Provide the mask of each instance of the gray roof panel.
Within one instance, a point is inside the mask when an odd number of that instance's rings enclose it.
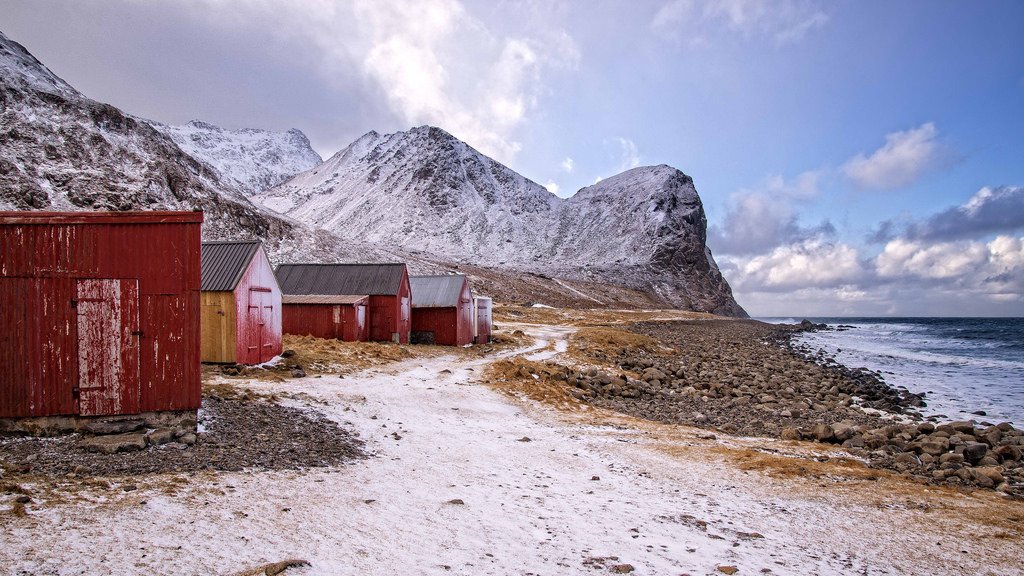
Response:
[[[439,307],[453,307],[458,306],[464,285],[467,281],[466,275],[442,275],[440,276],[416,276],[410,277],[410,283],[412,294],[412,306],[416,308]]]
[[[238,284],[256,253],[261,247],[261,243],[257,241],[222,241],[218,242],[203,242],[201,252],[201,291],[233,291]]]
[[[369,295],[282,295],[282,304],[356,304],[367,299]]]
[[[406,264],[283,264],[278,266],[275,272],[283,294],[304,295],[397,295],[401,289],[403,276],[406,271]]]

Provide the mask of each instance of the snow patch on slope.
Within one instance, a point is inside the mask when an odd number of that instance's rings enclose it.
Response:
[[[313,150],[307,137],[298,129],[278,132],[249,128],[231,131],[196,119],[182,126],[172,126],[151,122],[154,128],[170,137],[177,145],[192,156],[214,167],[224,179],[232,183],[247,196],[251,196],[277,185],[298,173],[322,164],[322,158]]]
[[[585,188],[569,199],[559,198],[540,185],[489,158],[439,128],[424,126],[384,136],[371,131],[320,165],[252,198],[255,203],[344,237],[382,243],[460,263],[541,273],[569,279],[623,285],[655,295],[671,306],[732,315],[744,315],[705,246],[707,220],[691,178],[667,165],[638,167]]]

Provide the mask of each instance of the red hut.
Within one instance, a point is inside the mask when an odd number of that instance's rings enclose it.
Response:
[[[411,298],[408,272],[405,264],[283,264],[276,269],[277,278],[284,295],[324,295],[341,296],[368,295],[368,339],[374,341],[389,341],[408,343],[411,323]]]
[[[202,243],[201,306],[201,358],[203,362],[253,364],[267,362],[282,351],[282,313],[281,292],[269,260],[260,241],[223,241]]]
[[[200,250],[201,212],[0,212],[0,430],[74,429],[91,425],[95,420],[130,415],[168,425],[193,426],[200,403],[199,324]]]
[[[473,301],[468,279],[463,275],[444,275],[442,276],[415,276],[410,279],[413,297],[412,306],[412,336],[414,342],[419,343],[459,346],[473,343]]]
[[[283,299],[283,328],[285,333],[299,335],[311,335],[319,338],[338,339],[345,341],[364,341],[368,340],[367,311],[369,295],[285,295]]]
[[[474,318],[473,322],[474,330],[474,343],[482,344],[490,342],[493,327],[492,314],[492,299],[488,297],[478,296],[473,298]]]

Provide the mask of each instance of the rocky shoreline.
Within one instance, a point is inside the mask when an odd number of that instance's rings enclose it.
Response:
[[[1015,497],[1024,497],[1024,432],[1007,423],[929,422],[918,410],[926,405],[924,397],[886,384],[880,374],[839,364],[827,354],[796,345],[792,339],[800,330],[821,329],[816,325],[779,326],[753,321],[700,320],[636,323],[629,330],[672,348],[671,352],[647,347],[622,346],[612,354],[596,353],[595,361],[616,366],[614,370],[590,369],[564,374],[573,395],[584,402],[651,420],[713,428],[729,434],[776,437],[787,440],[807,440],[839,445],[872,467],[896,471],[926,483],[995,489]]]

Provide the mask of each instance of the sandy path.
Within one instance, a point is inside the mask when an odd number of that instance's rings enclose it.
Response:
[[[166,478],[142,480],[134,492],[86,490],[62,503],[31,510],[27,519],[1,515],[0,573],[61,574],[226,574],[263,563],[298,556],[313,564],[286,574],[605,574],[596,567],[630,563],[638,574],[717,574],[717,565],[734,565],[744,574],[1021,574],[1018,542],[996,538],[967,538],[949,534],[963,528],[949,511],[921,509],[911,497],[861,498],[842,488],[841,479],[821,483],[773,479],[755,472],[745,473],[714,455],[715,442],[699,431],[645,425],[600,413],[565,414],[510,398],[474,382],[489,360],[468,360],[450,357],[410,361],[345,377],[301,378],[282,384],[251,382],[253,388],[306,394],[313,407],[359,431],[373,457],[339,469],[302,472],[201,474],[171,496],[162,491]],[[558,354],[568,330],[522,327],[539,340],[524,355]]]

